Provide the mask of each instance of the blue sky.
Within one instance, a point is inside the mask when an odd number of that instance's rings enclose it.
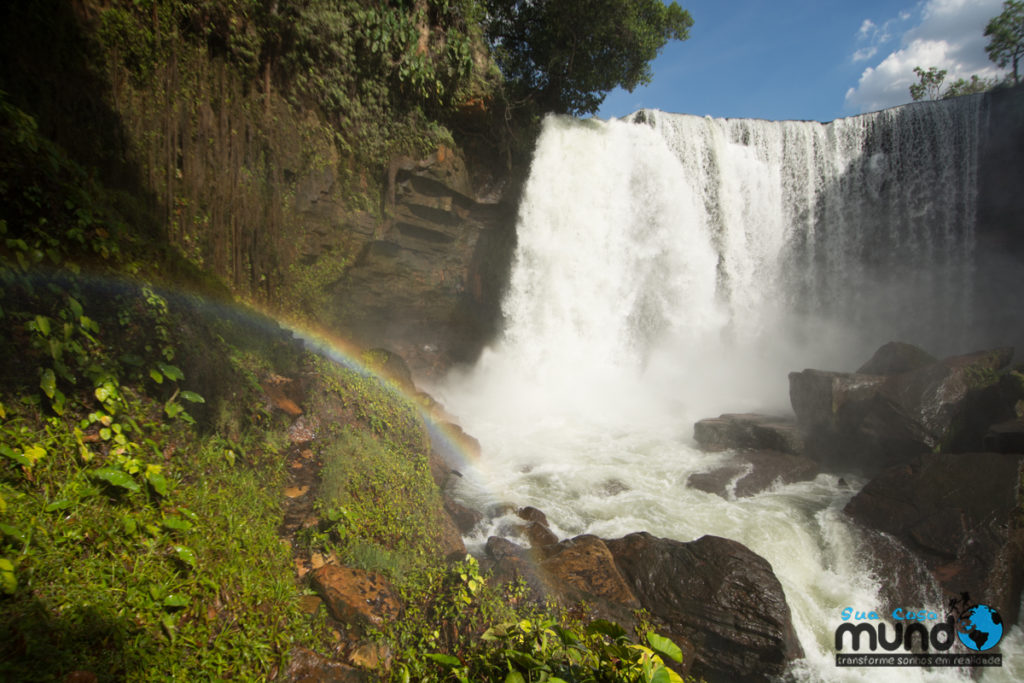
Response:
[[[653,83],[629,93],[619,89],[609,94],[598,114],[599,118],[620,117],[642,108],[720,117],[829,120],[910,102],[908,86],[917,80],[913,66],[946,68],[949,80],[974,74],[990,77],[1003,73],[986,58],[984,24],[1002,11],[1002,0],[677,0],[695,18],[689,41],[668,43],[653,64]]]

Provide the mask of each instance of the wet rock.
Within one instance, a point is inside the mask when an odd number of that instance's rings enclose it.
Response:
[[[301,384],[292,379],[275,374],[271,374],[263,379],[260,384],[272,407],[280,410],[294,417],[301,415],[303,411],[298,405],[303,399],[303,394]]]
[[[440,509],[438,516],[439,525],[436,548],[437,554],[449,562],[454,562],[465,558],[467,551],[460,531],[455,521],[446,510]]]
[[[1018,418],[994,424],[990,426],[984,436],[984,449],[989,452],[1010,453],[1024,453],[1024,419]]]
[[[724,414],[717,418],[710,418],[698,421],[694,426],[694,438],[701,450],[712,452],[733,449],[770,450],[799,455],[803,450],[803,439],[798,429],[794,418],[751,413],[745,414]]]
[[[922,368],[937,362],[937,359],[922,349],[911,344],[900,342],[889,342],[880,347],[870,359],[855,372],[859,374],[889,375],[912,371]]]
[[[806,457],[771,451],[741,451],[732,456],[726,463],[710,472],[693,474],[688,480],[687,485],[703,491],[727,497],[731,487],[736,498],[748,497],[769,489],[777,482],[784,484],[815,479],[820,469],[816,462]],[[735,480],[735,487],[730,486]]]
[[[947,596],[968,592],[974,600],[997,608],[1007,626],[1016,623],[1024,579],[1019,567],[1024,566],[1024,535],[1019,514],[1022,508],[1021,477],[1024,456],[1016,454],[986,453],[936,454],[922,457],[910,464],[889,468],[870,481],[847,505],[846,512],[863,527],[890,535],[921,559]],[[887,575],[900,571],[899,567],[889,566]]]
[[[549,526],[546,515],[540,510],[531,506],[527,506],[516,509],[515,514],[522,519],[531,522],[535,522],[545,527]]]
[[[479,459],[481,454],[481,446],[479,441],[474,437],[463,430],[461,426],[452,422],[444,422],[441,425],[449,437],[465,456],[475,459]]]
[[[363,671],[322,656],[311,650],[299,647],[292,650],[290,663],[282,678],[291,683],[365,683],[370,680],[369,676]]]
[[[451,517],[459,531],[464,535],[469,533],[483,520],[483,515],[478,511],[469,508],[456,501],[446,494],[443,498],[444,508],[447,513]]]
[[[875,473],[888,466],[909,462],[922,453],[976,450],[982,447],[983,436],[990,423],[1004,418],[1009,409],[997,372],[1009,363],[1014,351],[1008,347],[948,358],[900,374],[874,375],[807,370],[790,374],[790,397],[800,428],[806,433],[806,454],[831,468]]]
[[[767,561],[735,541],[709,536],[687,543],[654,537],[646,533],[634,533],[620,539],[605,542],[626,582],[643,607],[650,612],[663,635],[691,642],[696,650],[693,672],[710,680],[767,680],[781,675],[789,662],[803,655],[792,625],[790,611],[781,586]]]
[[[402,611],[400,597],[381,573],[334,565],[325,565],[310,573],[310,585],[322,599],[332,617],[343,623],[359,626],[378,626],[384,622],[396,619]]]
[[[520,556],[525,550],[525,548],[505,538],[497,536],[492,536],[487,539],[485,546],[485,551],[488,557],[496,560],[500,560],[509,556]]]
[[[614,559],[605,542],[596,536],[582,535],[544,548],[542,552],[543,557],[539,566],[550,593],[557,597],[563,604],[570,606],[584,601],[590,608],[593,615],[612,620],[628,626],[635,620],[631,614],[642,606],[618,569]]]
[[[334,328],[346,330],[356,342],[368,347],[387,346],[404,357],[417,377],[435,376],[455,362],[474,360],[485,339],[495,331],[498,321],[500,296],[507,277],[514,241],[515,208],[510,204],[493,204],[476,197],[463,153],[443,146],[421,159],[395,158],[388,169],[385,218],[365,236],[356,235],[351,247],[359,253],[343,277],[328,289],[335,304],[327,314]]]
[[[532,548],[539,548],[558,543],[559,539],[548,527],[537,522],[530,522],[529,524],[523,525],[519,532],[524,537],[528,540]]]
[[[386,348],[377,347],[364,352],[361,357],[367,368],[384,378],[393,382],[403,389],[413,392],[415,387],[411,370],[405,360],[398,354]]]

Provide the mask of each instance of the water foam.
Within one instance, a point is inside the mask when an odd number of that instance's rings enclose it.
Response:
[[[738,500],[700,492],[685,485],[690,474],[708,470],[722,460],[692,448],[692,421],[728,410],[788,409],[787,371],[811,366],[853,369],[883,342],[898,338],[923,344],[939,354],[962,342],[969,323],[978,129],[984,119],[980,98],[961,98],[938,107],[908,107],[829,123],[718,120],[646,111],[628,121],[597,122],[550,118],[544,124],[521,205],[514,267],[503,307],[505,333],[471,371],[453,374],[435,391],[483,446],[483,459],[462,481],[458,495],[483,510],[497,499],[544,509],[560,537],[589,533],[612,538],[637,530],[686,541],[709,533],[736,539],[769,559],[783,584],[806,656],[792,671],[800,680],[947,680],[963,672],[836,670],[832,639],[843,606],[871,609],[877,604],[878,570],[868,566],[841,509],[860,483],[845,489],[832,474]],[[1003,651],[1020,651],[1021,636],[1015,628]],[[478,548],[494,525],[468,540]]]

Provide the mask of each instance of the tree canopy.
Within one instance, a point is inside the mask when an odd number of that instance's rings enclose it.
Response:
[[[976,74],[971,76],[970,80],[960,78],[950,83],[943,89],[943,85],[947,71],[934,66],[926,70],[920,67],[915,67],[913,72],[920,78],[918,82],[909,86],[911,96],[914,101],[946,99],[990,90],[998,84],[998,79],[983,79]]]
[[[1024,0],[1006,0],[1003,4],[1003,12],[990,20],[986,27],[984,35],[991,38],[985,49],[990,59],[1001,67],[1012,64],[1012,77],[1015,85],[1019,82],[1018,70],[1019,62],[1024,53]]]
[[[685,40],[694,20],[676,2],[666,5],[660,0],[488,0],[487,36],[491,43],[497,63],[506,79],[512,97],[522,102],[533,102],[541,111],[579,115],[595,113],[609,91],[619,85],[629,91],[640,85],[649,83],[652,76],[650,64],[668,40]]]

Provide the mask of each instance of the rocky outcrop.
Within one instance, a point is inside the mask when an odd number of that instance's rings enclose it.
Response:
[[[500,292],[507,276],[514,240],[514,208],[492,196],[477,196],[462,153],[443,146],[424,159],[396,159],[391,166],[386,197],[386,220],[368,235],[346,277],[335,285],[333,321],[365,346],[388,345],[400,353],[418,374],[429,375],[445,369],[453,362],[473,360],[486,337],[493,333],[497,321]]]
[[[737,542],[708,535],[688,543],[653,537],[646,533],[636,533],[606,543],[616,566],[641,604],[663,628],[664,635],[692,643],[696,651],[693,672],[710,680],[757,681],[781,675],[789,662],[803,655],[792,625],[790,612],[782,587],[768,562]]]
[[[903,342],[888,342],[878,349],[870,359],[855,372],[859,374],[884,375],[898,374],[923,368],[936,362],[935,358],[919,347]]]
[[[698,421],[694,426],[694,439],[701,450],[713,452],[731,449],[745,449],[768,450],[798,455],[803,452],[803,439],[793,418],[750,413],[745,414],[724,414],[716,418],[710,418]]]
[[[688,479],[687,485],[696,489],[726,497],[731,493],[737,498],[749,497],[768,489],[777,483],[785,484],[813,479],[819,473],[819,467],[816,462],[806,457],[773,451],[740,451],[731,456],[726,463],[708,472],[692,474]]]
[[[1005,413],[1011,410],[1000,387],[998,371],[1009,365],[1014,349],[1000,348],[945,359],[921,366],[921,356],[915,356],[914,369],[887,375],[879,375],[808,370],[790,373],[790,396],[798,424],[806,436],[806,454],[834,469],[876,472],[890,465],[908,462],[922,453],[958,451],[981,448],[983,435],[991,423],[1011,417]],[[910,367],[892,360],[898,353],[881,359],[877,355],[867,367]]]
[[[889,535],[920,558],[947,596],[968,592],[974,600],[995,607],[1008,625],[1017,621],[1024,574],[1019,570],[1024,564],[1024,529],[1020,518],[1022,507],[1021,479],[1024,455],[992,453],[968,453],[964,454],[934,454],[922,457],[911,464],[889,468],[872,480],[846,505],[845,511],[863,527]],[[887,576],[908,575],[915,570],[906,560],[894,560],[890,549],[880,546],[877,539],[869,544],[882,573]]]
[[[403,608],[399,594],[382,574],[353,568],[327,564],[312,572],[309,576],[311,586],[322,599],[332,617],[342,623],[364,627],[379,626],[383,623],[398,618]]]
[[[712,680],[763,681],[781,675],[790,661],[802,656],[782,587],[768,562],[737,542],[710,536],[687,543],[637,533],[609,541],[588,534],[530,551],[497,536],[487,542],[488,562],[481,565],[492,570],[498,580],[524,579],[534,600],[555,599],[568,606],[586,602],[594,617],[608,618],[627,627],[635,626],[634,610],[645,608],[658,632],[672,639],[685,653],[683,669]]]

